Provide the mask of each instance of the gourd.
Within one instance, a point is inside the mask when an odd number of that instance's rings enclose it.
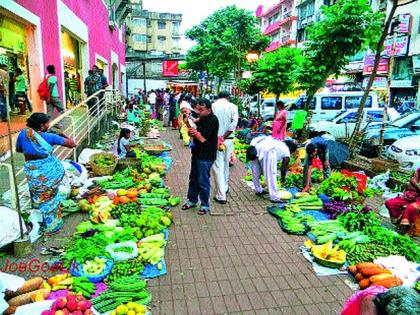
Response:
[[[288,191],[284,190],[280,190],[278,193],[279,198],[283,200],[290,200],[292,198],[292,194]]]

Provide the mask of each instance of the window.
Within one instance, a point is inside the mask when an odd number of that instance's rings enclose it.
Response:
[[[152,42],[152,36],[147,36],[147,43],[151,44]]]
[[[149,19],[147,19],[147,27],[150,28],[151,28],[152,24],[151,26],[151,20]]]
[[[306,100],[306,96],[302,96],[291,106],[290,110],[297,110],[304,109],[305,104]],[[310,105],[310,109],[315,109],[315,99],[314,97],[311,101]]]
[[[166,29],[166,22],[164,21],[158,21],[158,29],[162,30],[165,29]]]
[[[352,112],[346,115],[337,122],[338,124],[347,123],[356,123],[357,119],[357,112]]]
[[[367,120],[373,122],[382,122],[383,120],[383,111],[368,111],[367,114]]]
[[[166,42],[166,37],[164,36],[159,36],[157,37],[159,44],[165,44]]]
[[[140,34],[134,34],[133,33],[132,38],[135,42],[144,43],[146,42],[146,35]]]
[[[346,96],[345,99],[345,108],[348,109],[357,108],[359,107],[362,96]],[[368,97],[365,104],[365,108],[371,108],[372,106],[372,98],[373,97],[369,96]]]
[[[133,18],[132,22],[133,22],[134,25],[143,27],[146,26],[146,19],[144,18]]]
[[[342,97],[338,97],[334,96],[336,97],[322,97],[321,100],[321,109],[324,110],[341,110],[342,106]]]
[[[172,43],[174,48],[179,48],[179,39],[177,38],[172,38]]]
[[[179,30],[180,24],[179,22],[172,22],[172,33],[175,34],[179,34]]]

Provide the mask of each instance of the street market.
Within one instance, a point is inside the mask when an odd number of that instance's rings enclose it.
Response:
[[[161,1],[59,0],[48,13],[25,0],[5,0],[0,9],[0,315],[41,315],[270,314],[414,315],[420,313],[420,144],[419,33],[420,0],[349,0],[327,1],[262,0],[261,4],[229,0],[220,5],[180,1],[175,9]]]

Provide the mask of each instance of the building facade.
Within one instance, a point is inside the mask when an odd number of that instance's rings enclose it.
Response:
[[[181,54],[181,49],[180,45],[181,35],[180,28],[182,20],[182,14],[151,12],[143,9],[142,2],[138,0],[131,0],[131,15],[126,19],[127,33],[127,37],[126,41],[127,49],[127,59],[128,89],[129,93],[133,93],[140,88],[146,91],[152,89],[165,87],[169,77],[174,78],[179,77],[175,73],[171,74],[164,74],[164,68],[168,61],[175,61],[182,60],[185,58]]]
[[[295,4],[295,0],[280,0],[274,5],[264,11],[264,7],[259,6],[257,10],[256,15],[260,22],[262,34],[271,37],[271,42],[266,51],[273,51],[280,47],[295,45],[296,41],[296,24],[297,18]]]
[[[71,74],[79,74],[82,82],[87,77],[89,69],[96,65],[103,69],[109,83],[113,88],[125,91],[126,74],[125,65],[125,28],[122,22],[128,13],[126,1],[116,0],[111,8],[107,1],[101,0],[82,1],[76,0],[40,0],[36,1],[28,0],[1,0],[0,5],[0,62],[7,64],[11,73],[17,68],[23,69],[29,87],[28,94],[33,103],[34,111],[43,111],[43,105],[36,92],[45,75],[47,65],[55,65],[58,79],[59,92],[64,104],[64,72]]]

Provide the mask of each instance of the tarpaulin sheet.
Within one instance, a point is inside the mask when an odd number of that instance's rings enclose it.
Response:
[[[143,279],[147,279],[156,278],[164,275],[167,273],[167,269],[166,264],[164,258],[162,258],[156,265],[146,264],[144,265],[144,269],[141,275],[139,276]],[[165,228],[162,232],[163,235],[166,242],[168,241],[169,233],[169,229]],[[159,263],[161,267],[159,271],[158,267]],[[165,247],[165,254],[166,252],[166,245]]]
[[[348,274],[347,267],[348,267],[348,263],[347,263],[339,269],[334,268],[330,268],[322,266],[315,262],[310,252],[305,246],[301,246],[300,249],[304,257],[311,263],[315,273],[318,276],[327,276],[344,274]]]

